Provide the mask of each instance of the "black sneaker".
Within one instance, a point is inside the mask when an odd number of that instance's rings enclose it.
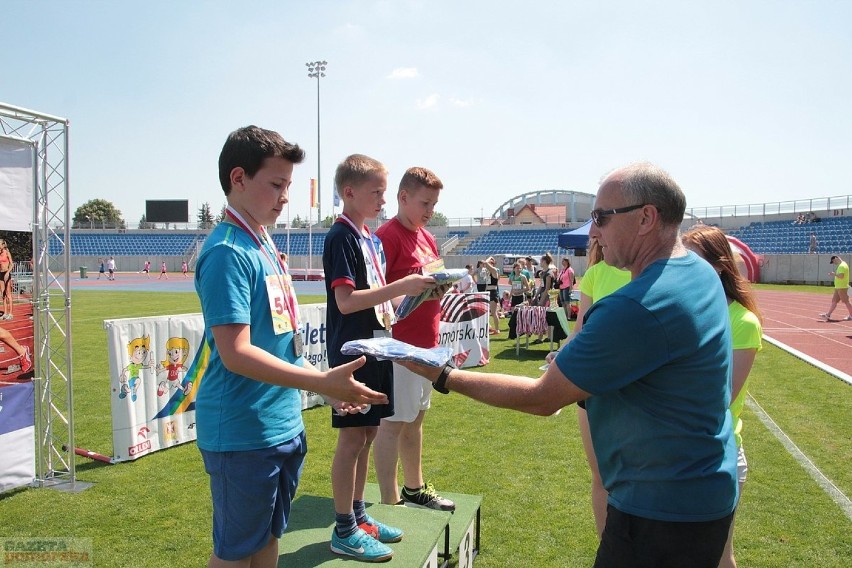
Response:
[[[455,503],[439,495],[434,488],[432,484],[427,482],[424,486],[412,493],[407,487],[403,487],[401,494],[403,500],[407,506],[432,509],[435,510],[454,512],[455,508]]]

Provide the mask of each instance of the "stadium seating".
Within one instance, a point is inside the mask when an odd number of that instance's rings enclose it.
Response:
[[[75,232],[71,234],[71,256],[191,256],[195,251],[196,243],[203,243],[208,233],[201,232],[195,233],[191,232],[147,234],[141,233],[97,233]],[[280,252],[288,252],[293,256],[305,256],[310,252],[317,256],[321,255],[325,240],[325,232],[320,232],[310,235],[303,233],[274,233],[272,239]],[[50,255],[62,254],[62,243],[59,237],[55,236],[50,239]],[[449,235],[456,235],[461,239],[467,235],[469,231],[450,231]]]
[[[113,234],[95,233],[80,233],[76,232],[71,234],[71,256],[94,256],[98,257],[121,256],[178,256],[189,257],[195,253],[197,243],[202,245],[207,236],[206,232],[161,234],[139,233],[117,233]],[[308,234],[294,233],[289,236],[290,242],[289,250],[291,255],[307,255],[309,251]],[[326,233],[312,234],[312,251],[314,255],[321,255]],[[288,234],[273,234],[273,240],[280,251],[287,252]],[[49,254],[58,255],[62,253],[62,244],[59,236],[53,236],[49,244]]]
[[[310,240],[308,234],[302,233],[293,233],[289,235],[289,249],[288,248],[288,234],[273,234],[273,240],[279,251],[287,253],[289,251],[289,255],[296,256],[305,256],[309,254],[309,250],[315,256],[322,256],[325,238],[325,233],[312,234]]]
[[[817,235],[817,253],[837,254],[852,253],[852,216],[822,218],[819,222],[795,224],[790,220],[761,222],[753,222],[729,233],[741,240],[757,254],[805,254],[809,252],[811,231]],[[142,232],[110,233],[80,231],[71,234],[71,256],[89,257],[128,256],[162,256],[191,257],[206,238],[208,232],[178,231],[167,233],[146,233]],[[488,255],[509,254],[539,256],[548,251],[558,252],[558,235],[568,230],[564,228],[524,229],[502,227],[494,229],[474,239],[462,249],[453,250],[453,254],[483,257]],[[312,252],[316,257],[322,254],[326,232],[318,232],[311,235],[303,232],[273,233],[273,239],[279,250],[294,256],[305,256]],[[63,254],[59,236],[52,236],[49,245],[49,254],[54,255]],[[473,237],[468,230],[450,230],[439,242],[454,236],[469,240]]]
[[[815,233],[817,240],[817,253],[836,253],[840,254],[852,252],[852,217],[825,217],[816,222],[795,224],[791,221],[754,222],[744,227],[730,232],[731,236],[738,238],[750,247],[753,252],[760,254],[809,254],[811,232]]]
[[[511,254],[539,256],[548,251],[555,252],[558,248],[558,235],[569,230],[564,228],[552,229],[518,230],[503,229],[494,230],[482,235],[461,251],[456,251],[456,254],[481,256],[499,254]]]
[[[70,255],[75,256],[154,256],[158,255],[167,256],[181,256],[190,255],[195,251],[195,242],[203,242],[206,235],[202,233],[176,233],[169,234],[119,233],[114,234],[92,233],[73,233],[71,237],[71,246]],[[49,253],[54,256],[62,253],[62,244],[59,236],[53,236],[49,244]]]

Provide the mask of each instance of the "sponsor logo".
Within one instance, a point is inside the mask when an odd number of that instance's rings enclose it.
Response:
[[[128,448],[128,453],[130,456],[134,456],[151,449],[152,445],[150,440],[146,440],[143,442],[135,445]]]

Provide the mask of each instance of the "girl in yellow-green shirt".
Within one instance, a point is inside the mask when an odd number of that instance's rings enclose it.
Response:
[[[757,352],[762,348],[761,340],[762,336],[761,319],[756,299],[748,281],[738,271],[734,254],[723,232],[715,227],[701,225],[690,229],[681,237],[685,246],[709,262],[719,275],[729,304],[729,316],[731,323],[733,355],[732,389],[730,410],[738,449],[738,479],[740,487],[740,496],[746,479],[748,467],[742,443],[742,423],[741,416],[747,392],[748,377]],[[733,550],[733,535],[734,523],[732,523],[723,555],[718,566],[728,568],[736,566]]]

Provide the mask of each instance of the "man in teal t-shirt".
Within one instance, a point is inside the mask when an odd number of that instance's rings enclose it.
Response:
[[[658,167],[642,162],[616,170],[605,178],[597,194],[589,236],[599,241],[607,264],[631,271],[632,281],[590,307],[581,331],[560,353],[540,378],[409,366],[432,381],[439,392],[454,391],[491,405],[547,416],[563,407],[585,399],[598,464],[609,499],[607,518],[594,566],[598,568],[633,566],[688,566],[692,568],[718,568],[738,499],[736,472],[737,452],[729,412],[732,365],[731,334],[726,298],[720,281],[710,265],[685,249],[678,235],[687,200],[674,180]]]

